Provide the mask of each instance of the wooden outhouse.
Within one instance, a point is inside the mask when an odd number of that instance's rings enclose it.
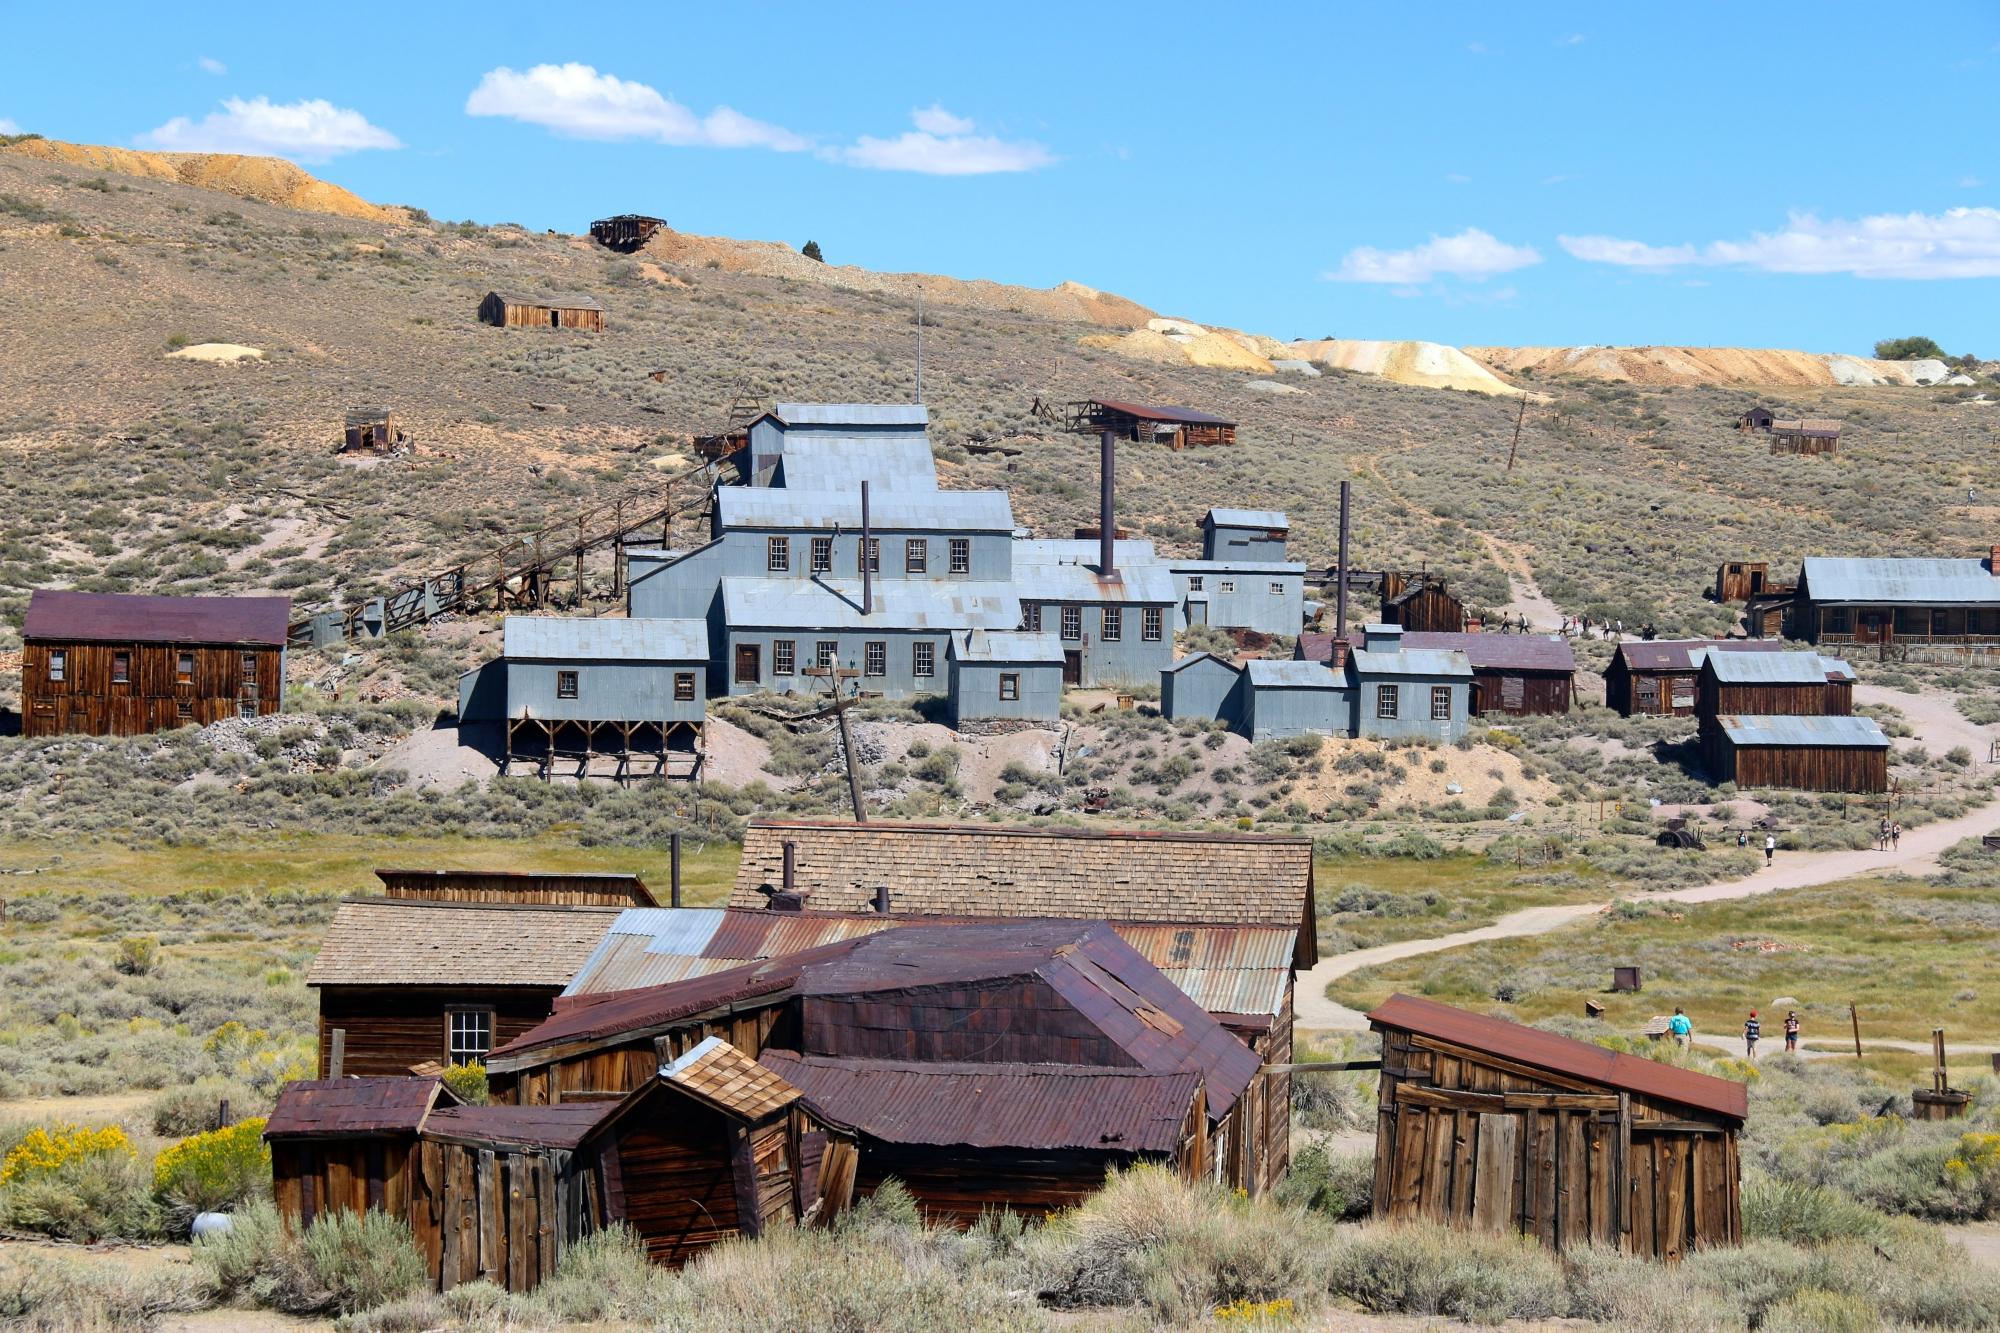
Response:
[[[580,294],[522,295],[490,291],[480,303],[478,314],[481,321],[500,327],[579,329],[591,332],[603,332],[605,309],[595,298]]]
[[[1745,1086],[1400,993],[1367,1015],[1383,1046],[1372,1210],[1377,1218],[1430,1220],[1490,1231],[1520,1231],[1559,1249],[1602,1243],[1645,1257],[1677,1261],[1690,1250],[1741,1242],[1739,1133],[1748,1112]]]
[[[281,597],[190,597],[108,594],[43,589],[32,592],[23,626],[22,733],[31,737],[71,733],[128,736],[279,712],[283,704],[290,601]]]
[[[384,406],[364,406],[350,409],[345,416],[342,447],[338,452],[393,453],[399,446],[403,438],[395,425],[392,410]]]

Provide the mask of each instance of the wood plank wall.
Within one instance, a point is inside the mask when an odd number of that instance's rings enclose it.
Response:
[[[240,715],[248,697],[253,715],[274,714],[283,706],[283,648],[141,643],[66,642],[37,640],[24,646],[22,669],[22,730],[27,737],[74,733],[128,736],[214,722]],[[62,681],[49,680],[50,653],[58,650],[65,655]],[[114,658],[129,655],[128,680],[114,682]],[[183,653],[191,657],[192,670],[183,681],[178,660]]]
[[[319,987],[319,1078],[330,1077],[331,1033],[337,1028],[346,1030],[343,1075],[404,1075],[417,1063],[447,1059],[447,1008],[487,1006],[494,1010],[493,1040],[496,1047],[521,1035],[550,1017],[558,987],[506,988],[349,987],[328,985]]]

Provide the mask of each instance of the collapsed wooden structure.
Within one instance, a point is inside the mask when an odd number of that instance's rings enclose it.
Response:
[[[1237,422],[1188,408],[1103,399],[1073,400],[1065,406],[1063,428],[1067,433],[1098,434],[1108,431],[1118,438],[1144,443],[1163,442],[1176,449],[1191,445],[1230,445],[1236,442]]]
[[[1785,453],[1815,455],[1835,452],[1837,448],[1843,424],[1835,420],[1806,418],[1802,419],[1773,419],[1767,428],[1771,437],[1770,450],[1772,454]]]
[[[1748,1112],[1745,1086],[1399,993],[1367,1015],[1383,1042],[1373,1201],[1377,1218],[1424,1218],[1489,1231],[1519,1231],[1557,1249],[1603,1244],[1645,1257],[1675,1261],[1694,1249],[1737,1243],[1741,1240],[1740,1164],[1736,1139]]]
[[[643,247],[665,223],[663,219],[647,215],[621,214],[591,222],[590,233],[593,239],[607,248],[622,253],[630,253]]]
[[[397,451],[407,439],[395,425],[392,410],[385,406],[361,406],[349,410],[345,415],[342,442],[336,453],[390,454]]]

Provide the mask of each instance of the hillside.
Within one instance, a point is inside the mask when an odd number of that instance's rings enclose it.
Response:
[[[317,179],[290,162],[271,157],[227,154],[157,152],[25,138],[0,151],[99,171],[180,183],[297,210],[386,223],[408,221],[409,210],[367,203],[342,187]]]
[[[1504,373],[1528,372],[1541,377],[1568,376],[1650,385],[1709,385],[1758,387],[1913,386],[1942,384],[1952,372],[1939,360],[1889,361],[1846,355],[1763,349],[1674,347],[1468,347],[1465,354]]]

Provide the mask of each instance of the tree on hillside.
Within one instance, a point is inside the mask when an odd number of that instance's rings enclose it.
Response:
[[[1933,339],[1923,336],[1907,337],[1880,341],[1875,344],[1876,359],[1891,360],[1944,359],[1946,354],[1940,345]]]
[[[802,251],[804,257],[817,262],[824,262],[821,250],[816,240],[809,240],[805,244]]]

